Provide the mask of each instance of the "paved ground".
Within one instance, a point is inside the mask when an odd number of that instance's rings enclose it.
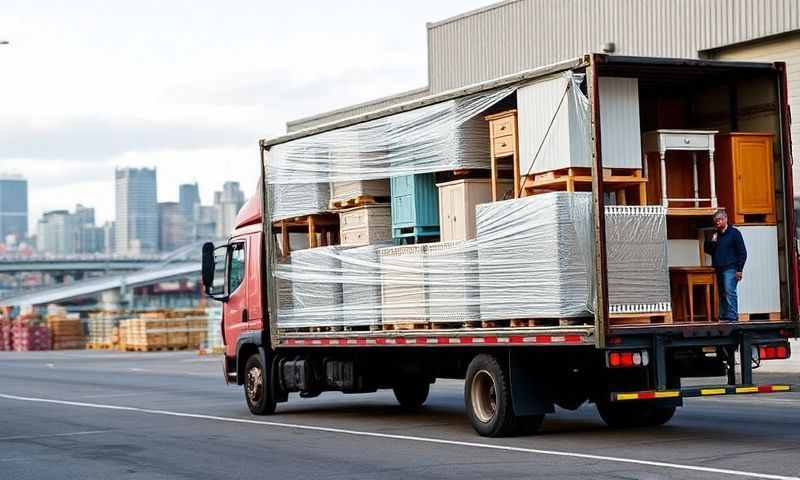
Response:
[[[0,479],[160,479],[265,478],[269,479],[434,478],[593,478],[616,479],[800,477],[800,394],[699,399],[691,399],[666,428],[617,431],[604,427],[591,405],[574,412],[560,411],[546,419],[544,431],[537,436],[492,440],[475,436],[463,413],[462,383],[453,381],[437,382],[425,409],[411,414],[398,409],[390,392],[347,396],[331,392],[307,401],[294,397],[272,417],[253,417],[247,412],[240,389],[223,385],[219,357],[200,357],[188,352],[142,354],[88,351],[84,352],[0,352]],[[759,380],[800,382],[799,373],[760,373]]]

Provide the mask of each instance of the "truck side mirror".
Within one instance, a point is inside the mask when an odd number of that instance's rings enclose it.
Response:
[[[201,275],[204,291],[206,295],[216,300],[223,302],[227,300],[225,276],[226,272],[228,245],[223,245],[215,248],[212,242],[205,242],[202,248],[202,264]]]
[[[202,247],[202,264],[201,277],[205,293],[209,295],[213,284],[215,266],[214,255],[214,246],[212,242],[205,242]]]

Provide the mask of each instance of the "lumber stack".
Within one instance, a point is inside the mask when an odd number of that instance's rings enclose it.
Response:
[[[86,339],[83,333],[83,329],[81,321],[77,315],[58,314],[52,314],[48,315],[46,320],[52,336],[52,350],[77,349],[82,349],[85,347]]]

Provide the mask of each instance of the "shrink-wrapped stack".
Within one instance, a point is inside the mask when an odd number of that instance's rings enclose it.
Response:
[[[669,274],[667,260],[667,240],[666,209],[662,206],[608,206],[605,210],[605,224],[608,280],[609,309],[611,313],[638,313],[665,312],[670,310],[670,295]]]
[[[476,209],[476,218],[481,320],[573,317],[586,315],[590,308],[592,296],[591,280],[592,264],[592,208],[591,193],[554,192],[517,199],[478,205]]]
[[[279,266],[278,277],[291,280],[292,296],[292,308],[279,315],[279,327],[321,327],[340,326],[342,322],[341,310],[342,298],[342,285],[340,275],[341,266],[340,257],[342,247],[328,246],[295,251],[291,253],[291,274],[285,276],[285,265]]]
[[[330,184],[310,182],[308,183],[278,184],[271,186],[272,196],[272,221],[324,212],[328,210],[330,198]]]
[[[431,323],[443,323],[476,321],[480,319],[480,297],[478,285],[477,254],[475,241],[452,241],[447,242],[427,244],[425,262],[426,282],[428,286],[429,314]]]
[[[382,320],[383,325],[398,324],[425,324],[429,321],[427,291],[425,275],[425,266],[426,244],[419,244],[384,248],[378,250],[381,274]]]
[[[377,244],[343,250],[340,255],[343,302],[342,312],[344,326],[379,326],[381,322],[381,280],[380,265],[378,261],[378,249],[387,247],[389,243],[381,243]]]

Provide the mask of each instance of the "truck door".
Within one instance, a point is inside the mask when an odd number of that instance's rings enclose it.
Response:
[[[224,306],[224,333],[226,341],[226,354],[230,356],[236,356],[237,341],[241,333],[245,330],[249,315],[247,307],[248,298],[247,294],[246,269],[247,265],[248,239],[244,237],[231,240],[226,269],[226,290],[228,294],[228,299]]]

